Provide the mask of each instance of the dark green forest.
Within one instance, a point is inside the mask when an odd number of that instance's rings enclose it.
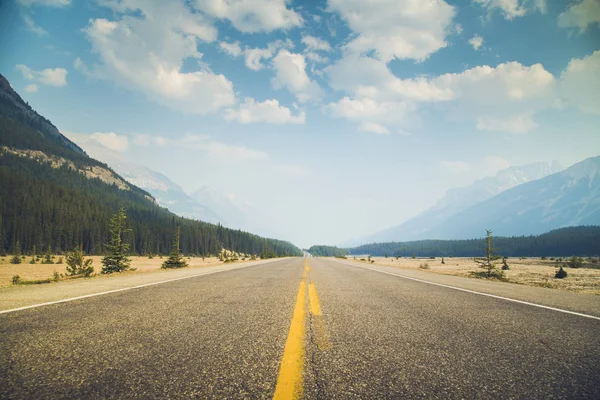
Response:
[[[580,226],[557,229],[538,236],[494,237],[493,242],[497,254],[508,257],[516,257],[523,256],[536,257],[549,256],[566,257],[575,255],[580,256],[600,256],[600,226]],[[485,238],[465,240],[425,240],[405,242],[373,243],[347,249],[328,246],[313,246],[308,251],[312,254],[318,256],[334,256],[354,254],[360,255],[369,254],[373,256],[410,257],[469,257],[481,255],[485,246]]]
[[[348,254],[347,249],[344,249],[333,246],[319,245],[313,245],[307,250],[311,255],[319,257],[319,256],[326,257],[338,257],[343,256]]]
[[[93,166],[107,166],[65,146],[62,140],[49,137],[18,121],[0,115],[0,252],[11,252],[18,240],[24,253],[30,252],[35,245],[39,249],[46,249],[49,245],[56,253],[72,249],[81,244],[88,254],[102,254],[109,237],[108,220],[121,207],[125,207],[130,228],[131,253],[136,254],[169,254],[173,235],[178,226],[181,230],[181,249],[184,254],[206,255],[218,253],[223,247],[237,252],[256,254],[263,253],[273,256],[301,255],[301,251],[289,242],[263,238],[253,234],[208,223],[181,218],[156,205],[146,192],[132,185],[132,190],[125,191],[96,179],[90,179],[65,164],[59,168],[51,168],[49,164],[12,154],[1,148],[5,147],[18,149],[37,150],[72,161],[78,169]]]

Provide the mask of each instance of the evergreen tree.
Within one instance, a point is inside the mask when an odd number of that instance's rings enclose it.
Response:
[[[91,259],[84,259],[84,253],[81,245],[76,247],[73,251],[66,254],[66,269],[69,275],[82,275],[88,277],[93,273],[94,269],[93,264],[92,266],[93,260]]]
[[[14,248],[14,254],[10,261],[11,264],[18,264],[22,263],[21,254],[21,248],[20,243],[21,242],[17,241]]]
[[[161,268],[165,269],[186,267],[188,265],[183,257],[180,252],[180,227],[177,227],[173,240],[172,249],[168,259],[163,263]]]
[[[53,264],[52,257],[51,249],[51,245],[49,244],[47,248],[47,250],[42,261],[42,264]]]
[[[485,258],[475,258],[474,260],[486,273],[487,278],[491,278],[493,276],[497,274],[497,266],[492,262],[500,258],[493,253],[497,250],[493,248],[492,241],[493,240],[492,231],[486,229],[486,233]]]
[[[132,230],[127,227],[127,217],[124,208],[120,208],[118,212],[111,217],[109,224],[110,240],[105,246],[108,252],[109,253],[102,258],[102,273],[107,274],[115,272],[120,272],[131,269],[130,264],[131,260],[128,256],[128,253],[130,246],[125,240],[125,235]]]

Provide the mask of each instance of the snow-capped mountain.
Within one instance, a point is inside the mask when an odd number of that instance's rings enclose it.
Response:
[[[199,202],[184,192],[180,186],[161,173],[152,170],[146,167],[121,161],[117,161],[109,164],[113,169],[129,182],[149,192],[156,200],[159,205],[168,209],[172,212],[183,217],[214,223],[220,223],[225,225],[225,221],[208,207]]]
[[[600,155],[582,161],[561,172],[511,188],[485,201],[479,203],[447,219],[431,230],[429,236],[433,239],[463,239],[483,236],[485,229],[491,229],[497,236],[512,236],[538,234],[562,227],[582,225],[600,225]]]
[[[234,194],[227,195],[213,190],[207,187],[203,187],[192,193],[191,196],[197,202],[204,205],[212,210],[223,218],[222,224],[226,226],[238,229],[249,229],[246,215],[243,210],[244,207],[243,200],[238,199]]]
[[[497,173],[494,177],[487,177],[476,181],[469,186],[451,189],[431,208],[399,225],[376,233],[358,240],[353,244],[378,242],[405,241],[434,238],[437,234],[432,230],[448,218],[470,207],[518,185],[542,178],[557,172],[562,169],[558,162],[539,162],[520,166],[510,167]]]

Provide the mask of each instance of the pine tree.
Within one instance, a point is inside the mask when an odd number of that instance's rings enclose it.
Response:
[[[51,245],[49,244],[46,252],[43,259],[42,264],[53,264],[52,257],[51,249]]]
[[[486,229],[486,237],[485,258],[475,258],[474,260],[485,272],[487,278],[498,275],[497,266],[492,262],[501,258],[493,253],[497,250],[493,248],[492,241],[493,240],[492,231]]]
[[[22,263],[21,254],[21,249],[20,242],[18,241],[16,241],[14,249],[14,254],[10,261],[11,264],[20,264]]]
[[[130,246],[125,240],[125,235],[132,230],[127,226],[127,217],[124,208],[121,208],[118,212],[111,217],[109,224],[110,240],[105,246],[108,252],[109,253],[102,258],[102,273],[107,274],[115,272],[120,272],[131,269],[130,264],[131,261],[127,254],[129,250]]]
[[[93,273],[94,269],[93,264],[92,266],[93,260],[91,259],[84,259],[83,247],[81,245],[76,247],[73,251],[66,254],[66,269],[69,275],[82,275],[88,277]]]
[[[188,265],[183,257],[180,252],[180,228],[178,227],[174,235],[172,247],[172,251],[171,252],[168,259],[163,263],[161,268],[165,269],[178,268],[186,267]]]

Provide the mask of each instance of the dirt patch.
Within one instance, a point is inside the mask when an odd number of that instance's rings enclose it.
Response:
[[[0,287],[11,286],[11,280],[14,275],[19,275],[22,280],[40,280],[53,278],[55,272],[66,275],[66,263],[58,264],[29,264],[31,257],[27,256],[21,264],[10,264],[10,256],[0,257]],[[162,264],[166,257],[161,258],[157,257],[150,259],[146,257],[131,257],[131,266],[137,270],[120,273],[120,275],[137,274],[149,273],[160,270]],[[200,267],[220,264],[224,264],[218,258],[214,257],[202,259],[201,257],[193,257],[186,260],[190,267]],[[102,256],[90,256],[93,260],[94,272],[98,274],[100,273],[102,266],[101,262]],[[62,256],[55,256],[55,263]]]
[[[548,260],[542,260],[538,258],[514,259],[508,258],[507,263],[511,269],[504,271],[507,282],[533,286],[537,286],[600,295],[600,269],[584,268],[565,268],[568,274],[567,278],[561,279],[554,278],[555,273],[564,262],[559,262]],[[442,258],[431,259],[427,258],[398,258],[372,257],[375,265],[391,266],[401,268],[425,270],[432,273],[460,276],[473,278],[472,274],[481,270],[471,258],[444,258],[445,264],[441,264]],[[501,269],[501,261],[497,261],[498,268]],[[420,267],[424,264],[428,264],[428,268]],[[354,261],[360,261],[359,257]],[[350,256],[349,261],[354,259]],[[369,264],[366,260],[365,264]]]

